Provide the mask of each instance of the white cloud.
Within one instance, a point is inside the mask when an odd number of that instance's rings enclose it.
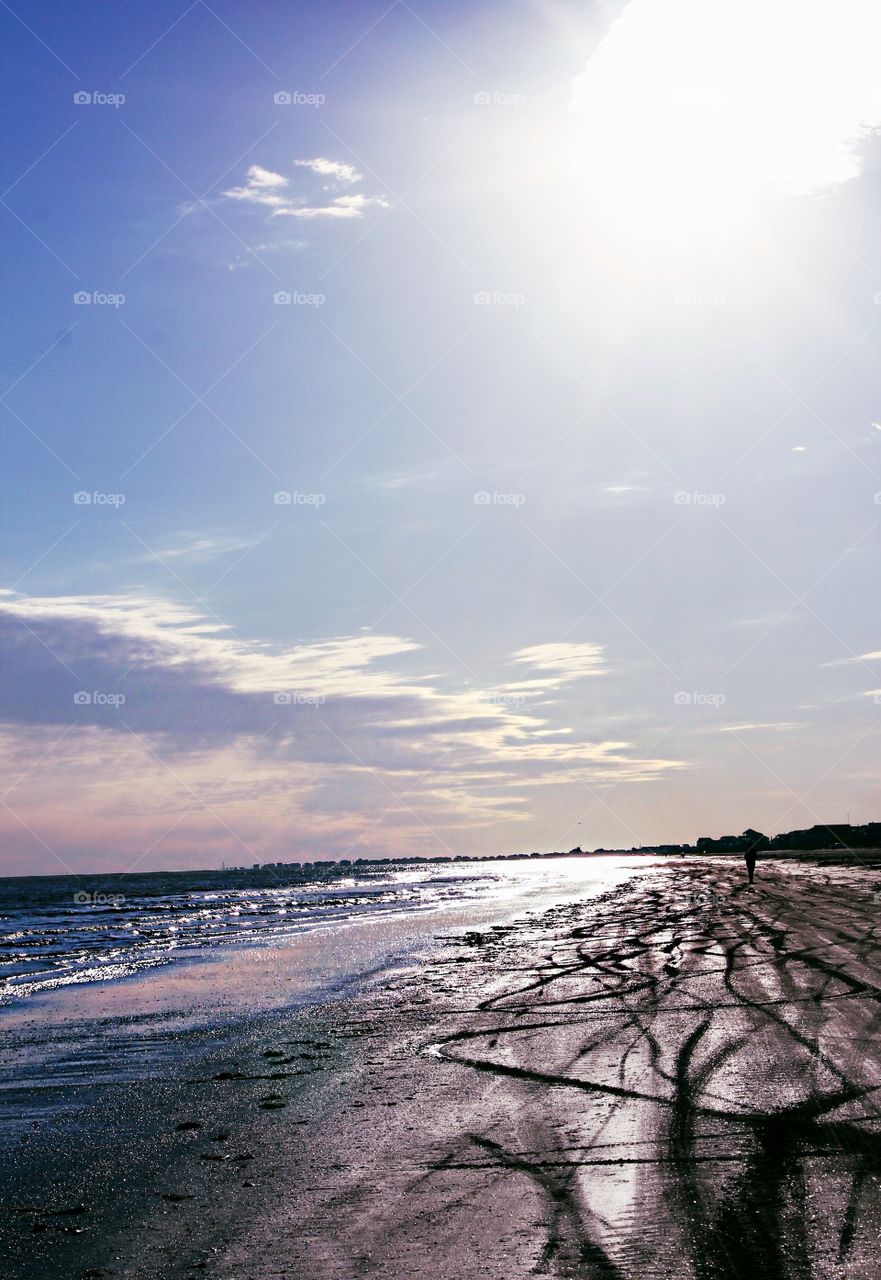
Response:
[[[575,679],[604,674],[603,646],[588,643],[556,642],[531,646],[517,651],[514,656],[514,662],[534,669],[539,675],[546,687],[555,687]]]
[[[248,170],[245,184],[222,192],[225,197],[232,199],[265,205],[274,208],[284,205],[285,199],[279,192],[289,186],[288,180],[281,175],[265,169],[258,165],[252,165]]]
[[[261,188],[282,188],[288,186],[288,180],[281,175],[255,164],[250,167],[248,174],[249,181],[255,186]]]
[[[323,158],[315,158],[307,160],[295,160],[295,166],[303,168],[307,168],[320,176],[329,177],[345,183],[353,183],[361,180],[362,176],[352,165]]]
[[[521,650],[513,658],[536,675],[514,686],[523,696],[511,699],[487,689],[450,689],[437,676],[406,674],[400,664],[422,648],[406,637],[365,632],[281,648],[238,638],[225,625],[172,602],[145,596],[80,596],[31,598],[0,590],[0,625],[8,650],[2,675],[3,717],[14,722],[34,724],[70,723],[118,730],[121,717],[107,716],[104,706],[77,707],[72,696],[79,689],[125,692],[125,721],[138,732],[163,735],[171,746],[265,734],[289,755],[303,759],[347,759],[339,743],[351,743],[359,760],[387,770],[419,768],[449,751],[453,775],[481,769],[500,776],[513,768],[531,773],[558,763],[579,763],[601,775],[654,776],[672,763],[634,758],[628,742],[579,742],[566,725],[554,725],[523,707],[529,697],[602,670],[602,649],[597,645],[554,643]],[[321,716],[289,714],[279,722],[273,694],[289,692],[321,697]]]
[[[324,217],[337,218],[361,218],[366,208],[373,207],[389,208],[388,202],[382,197],[369,197],[363,194],[335,197],[330,204],[321,206],[298,206],[291,204],[275,209],[274,215],[308,219]]]
[[[826,667],[845,666],[861,663],[881,661],[881,650],[875,650],[851,657],[838,659],[822,664]]]
[[[359,215],[367,208],[379,208],[386,209],[391,208],[391,204],[384,196],[364,197],[358,197],[349,198],[341,197],[337,199],[336,203],[341,206],[356,210]]]
[[[278,216],[289,217],[307,220],[323,218],[345,218],[360,217],[362,213],[338,206],[334,203],[325,206],[295,205],[290,205],[275,211]]]
[[[340,220],[361,218],[370,207],[389,208],[388,201],[382,196],[370,196],[362,192],[328,196],[329,183],[323,184],[317,199],[292,191],[290,178],[256,164],[248,168],[245,183],[222,192],[225,198],[266,207],[273,217],[284,217],[305,220],[329,219]],[[350,185],[361,181],[362,177],[351,165],[322,158],[298,160],[293,164],[338,184]]]

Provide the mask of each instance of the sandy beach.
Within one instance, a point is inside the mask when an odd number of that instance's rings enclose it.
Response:
[[[873,1273],[881,1237],[881,1107],[879,1099],[878,869],[766,861],[750,890],[738,861],[698,858],[654,869],[590,902],[563,905],[504,925],[454,936],[425,964],[386,971],[358,997],[261,1024],[252,1038],[166,1097],[159,1173],[155,1147],[98,1203],[15,1205],[15,1275],[159,1277],[206,1273],[228,1280],[529,1276],[729,1278],[864,1277]],[[80,1224],[79,1237],[57,1229]]]
[[[151,0],[0,0],[7,91],[0,199],[6,227],[0,562],[0,1280],[881,1280],[881,618],[881,84],[881,0]]]

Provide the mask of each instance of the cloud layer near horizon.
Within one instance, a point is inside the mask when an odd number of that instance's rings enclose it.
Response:
[[[266,788],[289,823],[291,810],[284,802],[286,783],[311,814],[302,834],[311,840],[315,812],[329,811],[346,838],[357,841],[383,808],[410,814],[401,837],[411,841],[420,827],[437,836],[435,851],[441,851],[450,828],[479,826],[506,817],[524,816],[529,787],[581,778],[641,782],[678,766],[666,759],[641,759],[627,741],[580,741],[559,717],[557,690],[605,671],[602,647],[588,643],[535,644],[510,656],[511,681],[480,689],[448,687],[442,679],[415,671],[420,646],[405,637],[364,632],[280,649],[240,638],[220,622],[163,599],[133,596],[74,596],[33,598],[0,591],[0,637],[7,655],[0,680],[0,720],[7,750],[17,741],[26,770],[35,770],[24,789],[49,775],[60,789],[91,761],[114,756],[114,793],[135,827],[154,807],[164,820],[187,796],[158,800],[164,790],[144,781],[145,760],[151,775],[170,775],[191,790],[187,777],[198,774],[197,789],[220,775],[237,752],[246,751],[247,765],[232,770],[238,824],[249,826],[260,808],[261,852],[272,848],[273,821],[266,821]],[[85,821],[74,792],[65,811],[71,837],[82,844]]]

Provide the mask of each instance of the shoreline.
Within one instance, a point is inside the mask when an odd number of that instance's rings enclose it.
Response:
[[[62,1218],[16,1208],[17,1280],[97,1274],[141,1280],[208,1273],[224,1280],[381,1278],[549,1275],[730,1280],[748,1274],[845,1280],[868,1275],[881,1230],[881,1105],[878,1092],[881,985],[876,985],[878,872],[761,860],[754,892],[726,857],[662,864],[603,895],[449,938],[423,963],[390,968],[353,997],[264,1021],[223,1067],[169,1100],[163,1185],[138,1183],[139,1171],[103,1217],[92,1203],[63,1221],[84,1225],[81,1238],[56,1229]],[[202,1127],[180,1133],[188,1106]],[[28,1241],[31,1221],[49,1222]]]
[[[97,880],[138,882],[153,876],[175,877],[202,887],[206,877],[225,876],[245,887],[269,887],[302,879],[312,880],[338,875],[368,875],[406,868],[460,867],[472,863],[524,862],[562,859],[579,861],[610,857],[632,859],[648,857],[702,859],[735,859],[743,856],[743,848],[698,849],[694,844],[659,844],[634,847],[498,853],[321,860],[314,862],[271,862],[240,866],[155,868],[148,871],[116,871],[100,868],[88,868],[78,871],[1,875],[0,883]],[[839,859],[848,864],[862,861],[864,854],[878,861],[881,857],[881,844],[814,844],[801,847],[793,842],[759,849],[762,858],[792,860]]]
[[[652,861],[603,857],[588,865],[558,858],[516,869],[503,864],[490,868],[469,862],[455,868],[385,867],[367,876],[342,874],[286,884],[276,880],[244,886],[235,879],[207,886],[204,878],[190,877],[185,886],[163,873],[138,876],[138,892],[110,893],[106,886],[80,903],[68,877],[56,877],[36,895],[22,881],[7,882],[0,902],[0,1019],[37,1004],[53,1019],[67,992],[79,987],[78,1002],[87,1004],[89,1012],[111,1004],[124,1017],[128,1002],[121,994],[93,1000],[87,989],[121,993],[125,983],[134,1009],[141,998],[135,984],[140,978],[161,977],[182,967],[259,949],[284,948],[290,953],[290,971],[303,976],[303,990],[321,986],[327,977],[357,978],[375,967],[378,959],[358,939],[364,928],[395,935],[394,946],[426,935],[419,919],[492,914],[506,916],[536,893],[546,902],[568,900],[624,877]],[[192,992],[210,1013],[211,989],[221,998],[238,977],[234,960]],[[354,952],[342,969],[321,942],[328,937],[336,953]],[[287,1010],[293,993],[285,991],[277,1007]],[[351,929],[351,948],[338,942]],[[243,1009],[251,1014],[252,985]],[[316,965],[314,952],[325,952]]]

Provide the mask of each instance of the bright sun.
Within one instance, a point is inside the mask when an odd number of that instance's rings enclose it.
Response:
[[[584,73],[575,81],[572,109],[584,119],[583,149],[578,161],[584,183],[615,218],[634,234],[652,237],[717,231],[742,219],[760,193],[772,189],[809,193],[846,181],[859,173],[858,142],[881,123],[881,76],[876,68],[881,41],[881,0],[690,0],[631,0],[592,56]]]

